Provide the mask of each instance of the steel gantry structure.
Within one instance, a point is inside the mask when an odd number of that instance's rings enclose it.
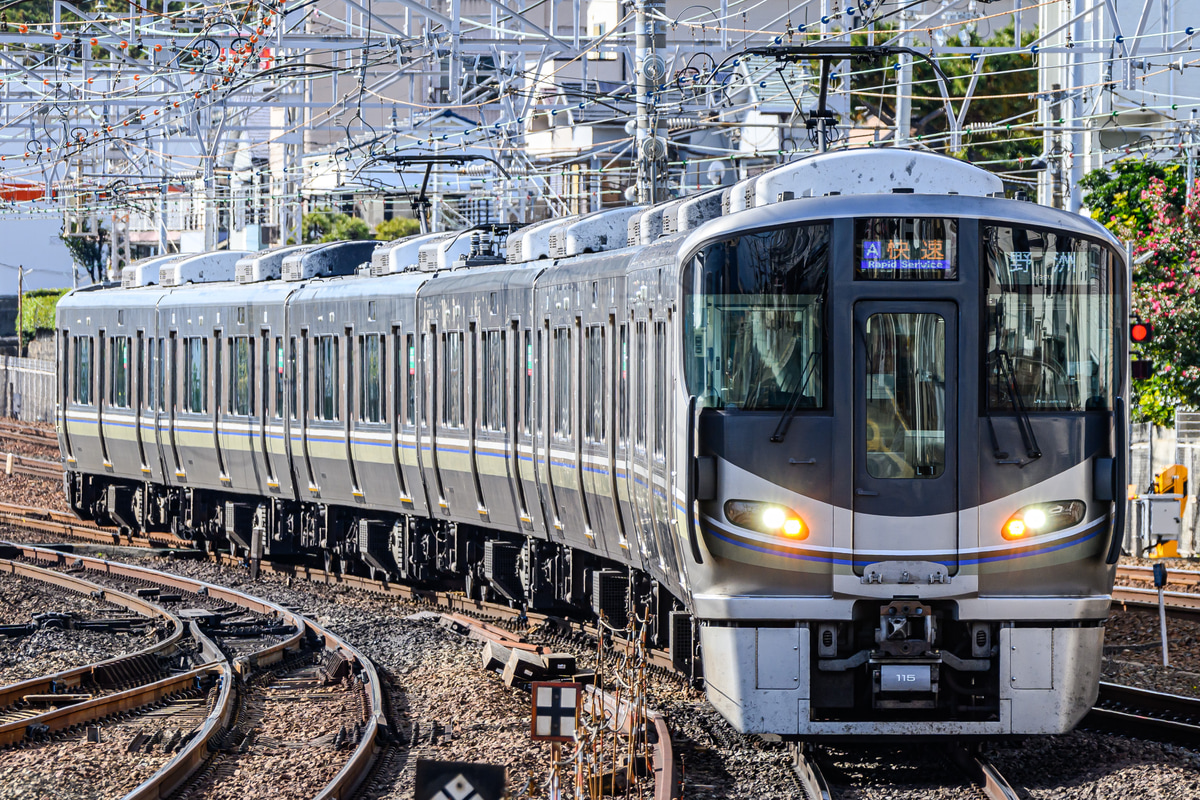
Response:
[[[721,183],[817,147],[898,144],[962,153],[972,138],[997,132],[1039,143],[1035,158],[991,165],[1014,182],[1036,187],[1041,200],[1079,209],[1078,180],[1085,170],[1127,152],[1193,153],[1192,105],[1200,103],[1192,50],[1200,14],[1179,0],[724,0],[713,6],[673,0],[265,0],[225,2],[108,3],[101,11],[63,0],[41,0],[42,14],[0,20],[0,169],[7,208],[61,215],[80,236],[124,226],[124,257],[132,245],[161,250],[224,247],[249,226],[259,231],[250,247],[299,239],[305,200],[392,197],[414,192],[418,169],[405,164],[404,155],[473,154],[491,159],[433,171],[434,224],[445,225],[485,216],[502,222],[632,200],[647,202]],[[970,110],[998,97],[994,79],[1018,69],[1031,77],[1011,116],[968,123]],[[913,104],[932,95],[944,123],[936,135],[913,136]],[[872,59],[796,56],[798,47],[845,47],[874,46],[882,55]],[[992,43],[984,34],[1012,26],[1010,44]],[[923,61],[959,69],[921,72]]]

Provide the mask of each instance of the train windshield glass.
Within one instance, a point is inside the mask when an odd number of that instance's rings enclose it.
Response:
[[[824,323],[830,231],[827,223],[777,229],[738,237],[705,246],[685,268],[685,348],[689,391],[708,408],[756,410],[813,409],[825,406],[824,365]]]
[[[1083,238],[1030,228],[984,225],[982,231],[987,284],[986,303],[986,354],[987,400],[989,410],[1005,411],[1014,409],[1014,398],[1029,411],[1064,412],[1110,408],[1113,330],[1110,256],[1105,245]]]

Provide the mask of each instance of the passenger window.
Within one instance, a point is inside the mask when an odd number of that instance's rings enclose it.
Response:
[[[410,425],[416,425],[416,364],[414,334],[407,334],[404,352],[407,363],[405,386],[405,422]]]
[[[584,393],[586,410],[585,417],[585,434],[588,441],[598,443],[603,441],[605,436],[605,417],[604,413],[605,379],[606,375],[604,331],[603,326],[590,326],[586,332],[586,343],[584,359],[587,381]]]
[[[572,436],[571,406],[573,375],[573,360],[571,356],[571,336],[572,332],[570,328],[556,328],[554,332],[553,348],[554,386],[554,398],[553,407],[554,421],[553,432],[557,437],[568,439]]]
[[[666,354],[667,340],[666,336],[667,326],[665,322],[655,322],[654,342],[655,346],[653,376],[655,405],[654,406],[654,451],[655,455],[661,457],[665,455],[666,434],[667,430],[666,420],[667,374],[667,359]]]
[[[274,360],[275,382],[275,418],[283,419],[284,414],[285,358],[284,354],[283,337],[275,337],[275,356]]]
[[[620,443],[625,445],[628,441],[629,427],[629,410],[628,406],[629,388],[628,362],[629,356],[628,325],[623,323],[620,328],[619,336],[618,391],[618,434]]]
[[[207,405],[208,376],[207,365],[208,340],[198,337],[193,337],[185,340],[185,372],[187,383],[187,387],[184,410],[190,413],[205,413]]]
[[[382,359],[383,336],[373,334],[360,337],[360,374],[361,378],[360,401],[360,419],[365,422],[378,423],[383,421],[383,390],[385,378],[385,371]]]
[[[80,404],[87,405],[92,404],[92,359],[93,339],[88,336],[76,337],[74,351],[75,364],[74,369],[74,379],[75,401]]]
[[[339,395],[340,385],[338,371],[339,342],[337,336],[328,335],[315,337],[315,372],[317,393],[317,401],[314,415],[316,420],[335,421],[339,416]]]
[[[230,339],[231,358],[230,401],[229,411],[234,414],[248,416],[252,413],[253,403],[253,382],[251,378],[253,371],[253,342],[250,337],[240,336]]]
[[[641,450],[645,449],[647,435],[646,422],[646,407],[649,400],[646,393],[647,323],[640,321],[636,323],[634,364],[635,372],[635,388],[639,395],[639,399],[634,410],[634,426],[635,446]]]
[[[112,337],[109,348],[111,361],[109,373],[111,377],[109,397],[109,403],[115,408],[129,408],[130,395],[130,366],[129,337]]]
[[[505,388],[507,384],[505,372],[506,363],[504,350],[506,334],[502,331],[486,331],[484,335],[484,345],[481,402],[482,417],[481,422],[483,429],[491,431],[505,431]]]
[[[535,396],[534,391],[534,358],[532,338],[532,332],[527,328],[524,332],[524,358],[525,362],[524,377],[524,386],[523,429],[526,434],[532,434],[533,428],[532,420]]]
[[[297,342],[296,337],[290,337],[289,346],[288,381],[288,398],[291,418],[295,421],[299,419],[297,386],[301,378],[298,371],[297,352]]]
[[[442,423],[447,426],[459,428],[463,427],[464,407],[463,384],[463,367],[464,357],[463,348],[464,336],[462,332],[451,332],[443,335],[443,362]]]

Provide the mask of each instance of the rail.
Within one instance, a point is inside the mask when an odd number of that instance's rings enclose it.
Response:
[[[172,651],[177,648],[185,633],[184,624],[179,617],[160,607],[141,598],[95,584],[78,577],[55,572],[0,557],[0,571],[18,575],[54,585],[60,588],[86,594],[101,592],[104,600],[127,609],[143,617],[162,619],[172,624],[173,629],[167,637],[143,649],[91,664],[23,681],[0,688],[0,709],[10,706],[28,695],[43,694],[81,687],[88,678],[94,678],[99,673],[116,673],[122,664],[132,664],[145,657]]]
[[[376,669],[361,651],[320,625],[275,603],[226,587],[133,565],[26,545],[14,545],[26,559],[48,562],[61,566],[77,563],[87,569],[132,580],[142,580],[232,604],[260,614],[279,617],[294,627],[295,633],[284,640],[251,654],[239,657],[233,664],[233,672],[245,676],[251,667],[260,669],[281,661],[289,653],[298,651],[307,633],[320,640],[327,650],[344,653],[357,668],[370,702],[368,718],[358,745],[343,767],[317,796],[315,800],[344,800],[359,785],[370,769],[387,723],[383,710],[382,686]],[[148,798],[156,795],[142,793],[138,798]],[[151,793],[150,787],[138,790]]]
[[[1081,724],[1085,727],[1112,732],[1124,736],[1134,736],[1159,741],[1167,740],[1195,747],[1200,743],[1200,699],[1101,682],[1096,706],[1090,711]]]

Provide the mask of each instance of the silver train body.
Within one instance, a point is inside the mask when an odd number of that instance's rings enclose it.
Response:
[[[205,542],[224,542],[253,559],[322,558],[332,568],[463,586],[469,594],[539,608],[599,612],[618,625],[636,612],[681,666],[703,674],[711,702],[740,730],[793,737],[1035,734],[1068,731],[1094,701],[1114,570],[1107,562],[1119,492],[1128,272],[1119,244],[1091,220],[1003,197],[998,179],[961,162],[921,152],[865,150],[812,156],[715,193],[647,209],[625,209],[540,223],[496,239],[491,231],[431,235],[354,252],[318,247],[254,254],[204,270],[179,258],[161,268],[170,282],[75,291],[58,304],[60,432],[69,500],[80,515]]]

